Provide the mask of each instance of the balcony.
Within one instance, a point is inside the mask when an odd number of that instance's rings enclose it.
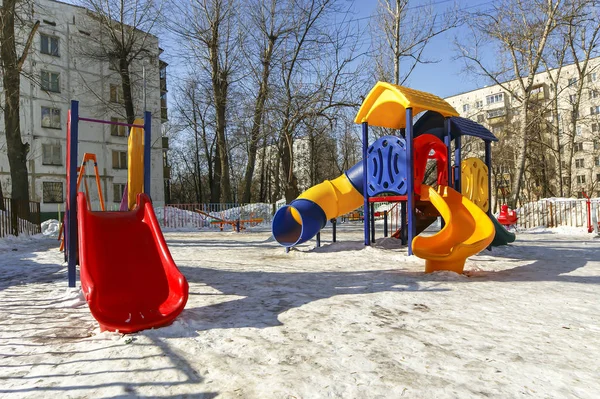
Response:
[[[167,121],[168,121],[168,112],[166,107],[161,107],[161,122],[163,123]]]
[[[167,179],[167,180],[171,178],[171,167],[169,166],[164,166],[163,169],[163,179]]]
[[[498,124],[505,123],[506,121],[506,109],[504,108],[495,108],[497,109],[493,109],[486,112],[486,117],[488,121],[489,124]]]

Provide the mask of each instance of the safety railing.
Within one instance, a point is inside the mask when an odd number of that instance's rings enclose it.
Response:
[[[217,203],[210,203],[206,204],[169,204],[162,207],[155,208],[155,212],[158,220],[162,228],[171,229],[197,229],[234,230],[242,229],[255,226],[270,226],[275,208],[273,204],[263,203],[237,204]]]
[[[31,201],[13,200],[9,198],[3,198],[0,202],[0,238],[10,235],[19,235],[24,234],[31,235],[41,233],[40,220],[40,203]]]
[[[600,220],[600,198],[596,198],[590,199],[590,212],[595,212],[595,218],[593,213],[588,219],[588,199],[573,199],[551,198],[525,204],[516,210],[518,219],[517,223],[517,227],[521,228],[548,227],[583,227],[587,228],[590,220]]]

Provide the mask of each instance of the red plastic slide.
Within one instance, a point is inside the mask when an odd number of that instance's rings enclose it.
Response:
[[[147,194],[138,194],[137,205],[132,211],[122,212],[93,212],[88,210],[84,194],[79,192],[77,198],[80,268],[80,274],[82,289],[92,314],[99,323],[102,330],[117,331],[124,333],[128,333],[169,324],[181,313],[188,299],[188,282],[174,263],[159,226]]]

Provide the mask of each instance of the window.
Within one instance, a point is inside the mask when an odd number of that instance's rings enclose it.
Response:
[[[63,182],[43,182],[43,203],[63,203]]]
[[[41,71],[41,89],[52,92],[60,92],[60,73],[49,72],[47,71]]]
[[[600,141],[596,140],[593,141],[593,146],[594,150],[599,150],[600,148]]]
[[[498,117],[503,116],[505,115],[506,111],[504,108],[499,108],[493,110],[487,111],[487,118],[489,119]]]
[[[123,95],[123,91],[121,86],[115,84],[111,84],[110,87],[110,101],[114,103],[118,103],[123,104],[124,102]]]
[[[576,182],[579,184],[584,184],[586,182],[585,175],[579,175],[577,176],[576,177]]]
[[[569,78],[568,81],[568,86],[572,86],[576,85],[577,81],[577,78]]]
[[[571,104],[575,104],[577,101],[577,95],[573,94],[571,95],[569,95],[569,99],[571,103]]]
[[[482,108],[483,106],[483,101],[481,100],[477,100],[476,103],[476,108]]]
[[[596,181],[599,182],[600,182],[600,173],[598,174],[596,174]]]
[[[567,176],[563,177],[562,176],[563,185],[568,186],[570,186],[570,181],[569,177],[565,177]]]
[[[127,136],[126,126],[116,125],[111,125],[111,136],[116,136],[123,137]],[[114,117],[111,117],[111,122],[126,123],[127,123],[127,121],[123,119]]]
[[[42,144],[42,165],[62,165],[62,153],[60,144]]]
[[[125,151],[114,151],[113,149],[112,154],[112,163],[113,169],[126,169],[127,167],[127,152]]]
[[[600,114],[600,106],[592,106],[594,107],[590,107],[590,115],[596,115]]]
[[[579,152],[583,151],[583,143],[581,142],[578,142],[574,143],[573,151],[575,152]]]
[[[579,110],[573,110],[572,112],[571,110],[571,115],[572,119],[576,119],[575,120],[579,119]]]
[[[597,79],[597,73],[595,72],[593,72],[588,75],[588,80],[591,84],[591,82],[595,82]]]
[[[577,136],[581,136],[582,134],[582,127],[578,125],[576,127],[576,134]]]
[[[41,35],[41,53],[59,57],[60,56],[59,51],[59,38],[42,34]]]
[[[598,130],[598,124],[596,123],[592,123],[591,127],[591,131],[594,132],[598,132],[599,128]]]
[[[478,123],[482,123],[484,120],[484,116],[483,114],[479,114],[478,116],[477,114],[477,121]]]
[[[470,109],[470,104],[463,104],[463,112],[465,112],[465,113],[469,111]]]
[[[598,157],[595,157],[594,164],[596,166],[600,166],[600,156],[596,156]]]
[[[578,168],[584,168],[584,159],[576,159],[575,162],[575,167]]]
[[[109,70],[116,71],[118,71],[119,70],[118,65],[118,59],[115,57],[110,57],[108,61],[108,64]]]
[[[488,96],[486,96],[486,101],[487,105],[503,102],[504,98],[503,97],[503,93],[499,93]]]
[[[600,92],[597,90],[590,90],[589,93],[589,99],[596,99],[600,97]]]
[[[56,108],[45,107],[41,106],[41,126],[46,128],[61,129],[61,114],[60,109]]]
[[[126,184],[113,184],[113,202],[115,202],[120,203],[123,197],[124,192]]]

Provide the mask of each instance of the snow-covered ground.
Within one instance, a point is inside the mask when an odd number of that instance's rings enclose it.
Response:
[[[362,224],[339,224],[338,243],[330,244],[330,230],[322,234],[323,247],[314,249],[314,242],[287,253],[273,241],[268,230],[256,228],[240,234],[229,232],[165,233],[174,259],[191,284],[189,301],[182,315],[169,327],[127,335],[99,331],[77,289],[67,289],[66,270],[56,239],[42,237],[0,240],[0,397],[75,397],[312,398],[467,398],[471,397],[600,398],[600,241],[581,229],[556,232],[545,228],[519,235],[516,244],[488,251],[467,261],[466,276],[446,272],[424,275],[424,261],[410,256],[391,239],[380,239],[375,247],[362,247]]]

